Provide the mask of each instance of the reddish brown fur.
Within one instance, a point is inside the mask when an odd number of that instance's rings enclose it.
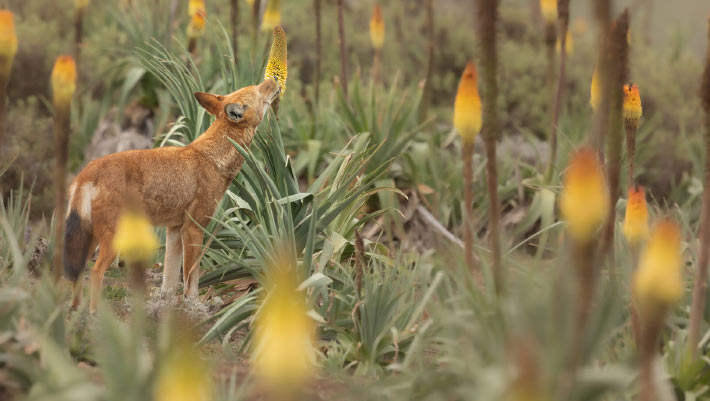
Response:
[[[281,88],[272,78],[257,86],[249,86],[225,96],[196,93],[197,101],[217,118],[208,129],[192,143],[184,147],[167,147],[148,150],[139,150],[117,153],[90,162],[75,179],[70,188],[70,212],[77,212],[81,217],[81,227],[85,227],[90,239],[89,253],[99,246],[99,255],[91,274],[91,292],[90,311],[96,310],[103,274],[117,256],[111,246],[118,218],[126,206],[127,198],[138,199],[154,225],[167,227],[165,266],[162,290],[171,291],[177,285],[181,252],[184,260],[184,291],[187,296],[196,296],[203,234],[201,227],[206,226],[229,185],[241,169],[244,159],[228,139],[233,140],[245,148],[249,147],[257,127],[272,100],[278,97]],[[73,307],[80,301],[81,277],[75,281]],[[69,241],[64,252],[77,252],[82,247]],[[240,112],[229,117],[227,110]]]

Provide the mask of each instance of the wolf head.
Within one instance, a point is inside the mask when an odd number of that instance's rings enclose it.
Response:
[[[274,78],[269,78],[260,84],[242,88],[228,95],[217,95],[201,92],[197,92],[194,94],[197,100],[205,110],[223,122],[237,126],[255,127],[259,125],[271,103],[278,98],[281,91],[280,86]]]

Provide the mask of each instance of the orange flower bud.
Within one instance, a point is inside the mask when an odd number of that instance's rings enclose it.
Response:
[[[563,220],[567,222],[569,233],[575,241],[581,244],[590,242],[607,217],[609,210],[609,193],[601,166],[594,151],[588,148],[582,148],[573,155],[564,177],[564,188],[560,198],[560,209]]]
[[[540,0],[540,9],[543,17],[547,23],[554,23],[558,17],[557,4],[558,0]]]
[[[188,39],[196,39],[204,35],[205,28],[206,22],[206,13],[203,11],[198,11],[197,13],[192,15],[191,20],[187,28],[187,35]]]
[[[629,85],[624,85],[623,89],[624,91],[623,114],[626,128],[636,130],[643,113],[642,105],[638,86],[633,84]]]
[[[385,37],[385,27],[383,18],[382,11],[380,4],[376,3],[374,6],[372,16],[370,22],[370,35],[371,41],[373,48],[378,49],[378,50],[382,48],[384,43]]]
[[[12,12],[8,10],[0,9],[0,73],[6,78],[9,76],[13,60],[17,50],[18,44],[17,38],[14,25],[14,17]]]
[[[51,76],[51,82],[55,105],[69,105],[76,88],[77,71],[75,62],[72,56],[68,55],[61,55],[56,59]]]
[[[470,60],[462,74],[455,100],[453,125],[461,136],[463,142],[468,142],[472,143],[479,132],[482,124],[481,106],[481,102],[477,86],[477,74],[475,66]]]
[[[636,188],[630,188],[628,194],[628,198],[623,229],[623,233],[629,243],[635,245],[639,244],[647,239],[649,233],[648,220],[648,212],[644,189],[641,186]]]
[[[683,293],[684,287],[681,274],[682,259],[681,254],[681,233],[679,227],[673,222],[669,220],[664,220],[657,225],[652,234],[646,247],[640,257],[638,268],[633,279],[633,294],[639,306],[641,314],[652,314],[672,305],[679,301]]]

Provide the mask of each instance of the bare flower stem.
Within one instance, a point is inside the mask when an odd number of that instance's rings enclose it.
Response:
[[[85,11],[84,8],[79,8],[76,10],[75,23],[75,46],[74,50],[75,56],[75,60],[78,67],[80,64],[80,60],[81,50],[83,38],[83,25],[84,15]]]
[[[495,288],[498,293],[503,292],[504,273],[502,269],[501,258],[500,233],[500,219],[498,197],[497,167],[496,150],[498,134],[497,109],[498,90],[497,73],[498,58],[497,45],[498,0],[477,0],[478,10],[478,22],[481,51],[481,66],[484,86],[483,97],[483,116],[482,135],[485,143],[487,158],[487,184],[489,203],[489,230],[491,238],[493,257],[493,275],[495,279]]]
[[[239,14],[239,0],[231,0],[230,18],[231,30],[231,37],[232,47],[234,55],[234,62],[236,66],[238,59],[238,38]]]
[[[314,0],[315,26],[315,44],[316,50],[314,75],[314,94],[316,107],[319,103],[320,93],[321,67],[322,50],[321,37],[321,0]]]
[[[569,0],[560,0],[558,3],[559,29],[560,47],[560,64],[555,97],[552,110],[552,121],[549,139],[550,152],[546,176],[548,182],[550,180],[553,172],[557,153],[557,134],[559,118],[561,113],[564,96],[564,91],[566,76],[566,68],[567,54],[566,50],[567,40],[567,34],[569,23]]]
[[[54,134],[55,138],[55,200],[54,223],[53,277],[55,282],[59,282],[62,276],[63,266],[64,237],[65,219],[67,204],[66,176],[68,156],[68,144],[70,129],[70,103],[65,104],[55,104]]]
[[[627,184],[629,188],[635,188],[634,168],[635,154],[635,150],[636,136],[637,128],[632,126],[629,124],[625,124],[626,138],[627,152],[628,174],[627,180]]]
[[[373,49],[373,57],[372,76],[373,84],[375,85],[379,84],[380,78],[380,66],[381,62],[380,60],[381,56],[381,52],[380,49]]]
[[[428,45],[427,50],[427,68],[423,91],[422,92],[422,100],[419,109],[419,121],[422,122],[426,120],[431,100],[431,82],[433,73],[433,69],[435,50],[434,4],[434,0],[427,0],[427,20],[426,24],[427,28]]]
[[[462,145],[463,168],[464,190],[463,221],[464,231],[464,245],[465,261],[470,272],[475,276],[477,273],[477,268],[474,256],[474,241],[473,228],[474,224],[473,203],[473,161],[474,145],[473,141],[464,141]]]
[[[703,183],[703,191],[699,245],[700,250],[694,283],[690,316],[688,348],[695,360],[698,356],[698,344],[700,340],[700,330],[704,313],[707,288],[708,272],[708,261],[710,254],[710,19],[708,25],[708,40],[705,67],[701,81],[700,91],[703,109],[705,116],[705,163]]]
[[[591,142],[598,152],[598,156],[603,163],[604,159],[605,138],[608,127],[609,109],[609,91],[610,93],[608,59],[605,55],[609,33],[609,28],[611,21],[611,0],[592,0],[591,2],[596,16],[599,35],[598,40],[599,56],[598,67],[599,65],[598,74],[600,93],[600,101],[593,120],[593,125]]]
[[[343,10],[344,6],[343,4],[344,0],[337,0],[337,17],[338,25],[339,41],[341,64],[341,79],[340,79],[344,94],[346,99],[348,99],[348,70],[347,51],[345,34]]]
[[[644,327],[642,335],[641,353],[640,357],[641,363],[641,389],[638,400],[641,401],[653,401],[654,397],[655,389],[653,378],[653,363],[656,353],[656,346],[662,327],[665,313],[659,313],[658,315],[652,316],[647,318],[643,325]]]

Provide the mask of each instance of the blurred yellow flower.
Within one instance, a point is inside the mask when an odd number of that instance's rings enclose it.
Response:
[[[455,99],[453,124],[455,128],[461,136],[463,142],[472,143],[481,129],[482,124],[481,107],[481,101],[478,90],[477,83],[477,74],[475,64],[470,60],[462,74]]]
[[[76,89],[76,84],[77,74],[75,61],[71,55],[60,55],[56,60],[52,71],[51,78],[52,91],[55,105],[58,106],[62,105],[63,106],[69,105]]]
[[[281,25],[280,0],[268,0],[268,3],[266,7],[262,21],[262,30],[269,31],[273,29],[277,26]]]
[[[15,30],[13,13],[11,11],[4,9],[0,9],[0,73],[7,77],[9,76],[13,60],[18,48],[18,42]]]
[[[196,39],[204,35],[206,22],[206,15],[204,11],[199,11],[191,16],[191,20],[187,28],[187,35],[188,39]]]
[[[596,66],[592,76],[590,90],[590,104],[593,110],[596,111],[599,105],[600,101],[600,85],[599,78],[598,69]]]
[[[558,0],[540,0],[540,9],[543,17],[547,23],[554,23],[558,17],[557,4]]]
[[[186,341],[178,343],[164,361],[157,377],[154,389],[154,401],[213,401],[213,387],[211,371],[191,344]]]
[[[627,128],[636,129],[642,116],[643,112],[639,89],[637,85],[632,84],[630,85],[624,85],[623,89],[624,93],[623,112],[624,121]]]
[[[254,2],[254,0],[246,0],[246,2],[249,6],[253,6]]]
[[[305,293],[298,290],[298,283],[292,263],[279,262],[273,269],[264,287],[265,298],[255,320],[254,341],[255,348],[252,357],[254,370],[264,386],[277,399],[286,399],[299,392],[315,373],[315,355],[314,351],[315,333],[313,321],[307,314],[307,305]]]
[[[566,36],[565,46],[566,54],[570,55],[571,54],[573,53],[574,49],[574,42],[573,37],[570,31],[568,30],[565,36]],[[560,53],[561,41],[558,37],[556,44],[556,49],[557,53]]]
[[[623,229],[623,233],[628,242],[635,245],[639,244],[646,240],[649,233],[647,204],[644,190],[641,186],[636,188],[630,188],[628,192],[628,198]]]
[[[567,222],[569,233],[576,242],[583,244],[591,241],[599,228],[607,217],[609,210],[609,193],[602,169],[594,151],[588,148],[582,148],[573,155],[564,177],[564,188],[560,196],[560,208],[563,220]]]
[[[188,9],[188,15],[191,19],[192,18],[197,14],[201,12],[205,14],[206,16],[206,8],[204,0],[189,0]]]
[[[75,0],[75,6],[76,10],[82,10],[86,8],[90,2],[90,0]]]
[[[682,259],[681,254],[681,233],[679,227],[670,220],[662,220],[655,228],[645,248],[640,257],[638,268],[633,279],[633,294],[639,306],[641,314],[651,314],[670,306],[679,301],[683,293],[683,284],[681,274]]]
[[[159,245],[152,225],[148,219],[144,215],[131,211],[126,211],[119,218],[115,234],[112,245],[114,249],[125,261],[130,263],[139,262],[149,262]]]
[[[273,40],[264,76],[265,80],[274,77],[281,87],[281,95],[282,97],[286,89],[286,84],[288,75],[287,60],[287,40],[285,32],[281,26],[275,26],[273,32]]]
[[[372,45],[374,49],[381,49],[383,46],[385,38],[385,26],[383,17],[382,13],[382,9],[379,3],[376,3],[374,6],[373,11],[370,22],[370,36]]]

